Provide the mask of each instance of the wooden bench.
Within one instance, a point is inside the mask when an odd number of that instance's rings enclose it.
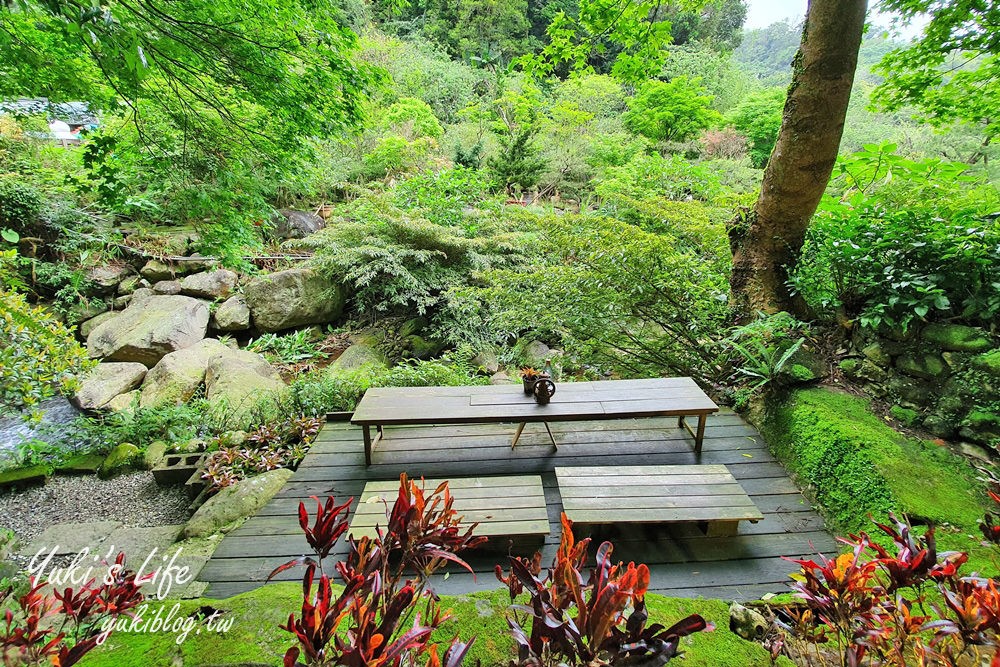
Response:
[[[501,385],[442,387],[372,388],[366,391],[350,422],[363,427],[366,463],[370,466],[373,447],[384,435],[383,426],[395,425],[489,423],[520,423],[513,445],[525,423],[677,416],[679,425],[686,428],[694,438],[694,452],[700,455],[708,415],[718,411],[718,407],[691,378],[655,378],[657,379],[564,383],[558,383],[556,393],[547,405],[538,405],[531,396],[525,394],[521,385]],[[698,417],[697,429],[692,429],[684,420],[689,416]],[[377,430],[373,439],[371,432],[372,426]]]
[[[569,519],[580,525],[632,523],[698,523],[709,538],[737,535],[739,521],[744,520],[756,523],[764,516],[724,465],[669,465],[665,466],[566,467],[556,467],[555,472],[564,510]]]
[[[536,475],[468,478],[449,479],[449,488],[454,500],[453,508],[463,517],[463,526],[479,522],[474,534],[493,538],[501,537],[524,538],[547,536],[550,531],[541,477]],[[358,538],[365,536],[375,537],[375,525],[385,526],[387,505],[390,509],[399,491],[399,480],[368,482],[365,486],[350,524],[349,532]],[[428,493],[437,487],[443,480],[426,479],[423,484]]]

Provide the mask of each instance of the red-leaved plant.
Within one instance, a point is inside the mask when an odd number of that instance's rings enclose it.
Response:
[[[541,555],[536,553],[533,559],[511,557],[509,574],[497,565],[496,576],[508,586],[512,603],[525,591],[529,597],[528,604],[512,604],[507,621],[519,649],[517,664],[534,667],[554,665],[638,664],[663,665],[677,654],[680,639],[693,633],[712,629],[701,616],[692,615],[668,628],[655,624],[647,626],[648,616],[644,601],[649,582],[649,569],[643,564],[612,564],[611,555],[613,548],[609,542],[602,543],[597,550],[595,566],[586,582],[582,573],[588,557],[589,538],[576,542],[572,532],[572,524],[563,513],[561,542],[552,568],[541,579]],[[530,620],[530,632],[524,629]]]
[[[299,508],[299,522],[316,557],[297,558],[275,569],[268,578],[297,565],[306,565],[300,616],[291,615],[283,628],[296,636],[298,644],[285,652],[284,667],[336,665],[347,667],[396,667],[425,661],[429,667],[458,667],[472,644],[453,639],[441,659],[430,639],[433,632],[450,617],[439,608],[438,599],[429,586],[429,578],[449,561],[472,571],[458,553],[481,545],[487,538],[473,536],[475,524],[463,529],[446,482],[430,493],[403,473],[397,498],[386,514],[386,526],[377,528],[375,537],[349,538],[348,555],[333,568],[344,589],[335,596],[329,575],[323,570],[325,560],[348,529],[347,514],[351,501],[338,505],[331,496],[324,505],[320,500],[312,523],[303,502]]]
[[[960,552],[937,553],[933,526],[918,536],[909,524],[890,514],[891,524],[874,523],[892,541],[892,550],[873,541],[865,532],[840,541],[852,548],[835,559],[788,559],[801,567],[791,588],[805,605],[784,610],[791,622],[780,624],[796,638],[815,645],[815,662],[826,665],[818,646],[835,640],[840,665],[853,667],[865,664],[906,666],[981,664],[981,649],[986,648],[992,667],[1000,667],[1000,651],[997,647],[1000,630],[1000,595],[993,580],[959,574],[969,556]],[[934,584],[944,604],[929,604],[927,583]]]
[[[3,665],[53,665],[57,667],[70,667],[107,638],[116,619],[123,614],[128,614],[145,599],[139,587],[153,575],[137,578],[135,573],[125,568],[124,554],[119,553],[113,566],[109,567],[107,580],[97,585],[94,579],[77,588],[67,588],[46,593],[47,584],[32,578],[29,590],[8,605],[13,590],[0,591],[0,607],[7,606],[0,629],[0,657]]]

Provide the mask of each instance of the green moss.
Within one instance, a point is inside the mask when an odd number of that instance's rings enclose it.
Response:
[[[128,470],[141,463],[142,457],[140,450],[134,445],[130,443],[121,443],[112,449],[105,458],[98,471],[99,476],[103,478],[107,478],[124,471]]]
[[[47,478],[50,471],[48,467],[44,465],[31,466],[0,471],[0,489],[12,486],[18,486],[40,482],[44,482]]]
[[[82,455],[73,456],[58,464],[55,471],[58,474],[92,474],[96,473],[106,458],[99,454],[80,454]]]
[[[978,533],[977,523],[985,508],[982,492],[969,465],[949,450],[933,443],[911,439],[895,431],[870,411],[868,401],[848,394],[818,388],[795,392],[779,405],[771,406],[764,427],[765,434],[779,458],[814,489],[818,501],[838,531],[851,532],[869,528],[869,516],[884,517],[888,511],[904,512],[913,519],[950,524],[965,532]]]
[[[924,339],[938,345],[945,350],[969,352],[981,352],[991,349],[992,343],[984,330],[978,328],[952,324],[937,323],[926,326],[921,334]]]
[[[973,358],[971,362],[974,368],[995,377],[1000,377],[1000,348]]]
[[[892,406],[889,411],[892,416],[900,422],[909,426],[916,424],[920,417],[920,413],[915,410],[901,407],[902,406]]]
[[[183,643],[177,644],[175,635],[164,633],[142,634],[114,633],[104,645],[85,657],[80,664],[87,667],[144,667],[148,665],[183,664],[187,667],[246,663],[278,665],[286,649],[294,644],[292,636],[278,628],[300,605],[301,585],[282,583],[268,585],[251,592],[220,601],[204,599],[181,601],[178,616],[187,615],[205,606],[225,611],[223,617],[233,619],[233,627],[227,635],[192,631]],[[647,599],[651,623],[671,624],[692,613],[698,613],[716,625],[716,630],[683,640],[684,664],[690,667],[764,667],[771,664],[767,653],[760,645],[742,640],[728,630],[728,605],[723,601],[679,599],[650,595]],[[504,616],[509,600],[505,589],[442,599],[443,607],[452,611],[453,618],[438,631],[434,639],[444,644],[456,635],[466,640],[474,636],[476,640],[465,663],[471,665],[480,662],[483,667],[498,667],[508,664],[516,652]],[[166,601],[165,605],[168,611],[177,602]],[[788,666],[793,664],[783,659],[778,664]]]

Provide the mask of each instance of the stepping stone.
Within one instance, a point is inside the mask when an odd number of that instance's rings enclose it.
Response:
[[[22,549],[20,553],[27,556],[33,556],[43,550],[47,555],[54,547],[56,555],[75,555],[87,547],[92,554],[99,549],[111,533],[122,526],[121,522],[113,521],[56,524],[45,530],[41,536]]]
[[[110,534],[105,541],[104,548],[109,550],[113,546],[115,553],[122,552],[126,553],[126,563],[130,569],[138,568],[156,549],[157,552],[150,562],[150,567],[154,568],[163,563],[162,556],[171,552],[170,548],[177,539],[184,525],[168,525],[153,527],[120,527]]]

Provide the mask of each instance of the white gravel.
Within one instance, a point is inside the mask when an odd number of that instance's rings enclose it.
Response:
[[[0,527],[12,528],[22,544],[27,544],[55,524],[116,520],[129,527],[147,527],[185,523],[189,517],[188,506],[190,502],[181,486],[159,488],[150,472],[144,471],[120,475],[104,481],[95,475],[73,476],[53,476],[46,485],[30,487],[22,491],[0,491]]]

